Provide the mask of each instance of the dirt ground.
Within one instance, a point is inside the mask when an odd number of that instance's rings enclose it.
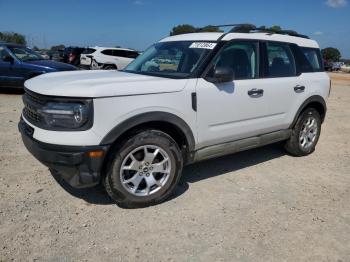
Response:
[[[65,189],[55,181],[47,169],[32,157],[23,146],[17,128],[17,124],[22,106],[21,97],[15,94],[0,94],[0,261],[213,261],[330,261],[343,262],[350,261],[350,75],[333,74],[333,86],[327,115],[319,143],[314,154],[301,158],[288,156],[278,144],[212,160],[187,167],[174,197],[163,204],[143,209],[122,209],[112,203],[100,187],[81,191]]]

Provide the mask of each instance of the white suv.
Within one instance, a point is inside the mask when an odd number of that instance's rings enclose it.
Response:
[[[326,101],[330,92],[330,79],[324,71],[318,43],[294,32],[282,31],[278,33],[262,31],[252,26],[248,31],[247,26],[236,26],[228,33],[196,33],[168,37],[153,45],[122,71],[82,71],[45,74],[25,82],[26,92],[23,97],[25,106],[19,126],[25,146],[37,159],[59,174],[73,187],[87,187],[103,182],[108,193],[121,206],[143,206],[161,202],[169,196],[178,182],[184,165],[284,140],[286,151],[295,156],[304,156],[313,152],[320,135],[322,123],[326,113]]]
[[[136,51],[131,49],[118,48],[98,47],[94,47],[92,48],[88,48],[81,54],[80,59],[80,63],[81,67],[86,68],[93,69],[97,69],[116,70],[114,69],[122,70],[140,54]]]

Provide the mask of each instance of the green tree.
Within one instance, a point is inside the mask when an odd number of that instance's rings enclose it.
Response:
[[[12,32],[0,32],[0,41],[7,42],[15,43],[25,45],[27,44],[25,36],[21,34]]]
[[[207,26],[206,26],[202,28],[199,28],[195,31],[200,32],[222,32],[218,27],[210,25],[209,25]]]
[[[270,27],[269,30],[276,32],[280,31],[283,29],[281,27],[277,25],[274,25]]]
[[[206,26],[202,28],[197,28],[192,25],[186,24],[181,24],[183,25],[178,25],[172,28],[170,35],[171,36],[182,34],[200,32],[221,32],[218,27],[210,25]]]
[[[33,49],[35,51],[40,51],[40,49],[36,46],[34,46]]]
[[[341,54],[339,50],[335,48],[331,47],[329,47],[321,50],[323,57],[326,61],[335,62],[339,61],[341,57]]]
[[[65,47],[62,43],[61,45],[52,46],[51,49],[53,51],[63,50]]]
[[[184,24],[180,25],[173,27],[170,33],[170,36],[178,35],[180,34],[193,33],[197,31],[197,30],[194,26],[187,24]]]

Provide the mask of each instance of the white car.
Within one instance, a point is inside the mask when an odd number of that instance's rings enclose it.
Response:
[[[80,55],[80,63],[81,67],[91,69],[122,70],[140,54],[136,51],[131,49],[116,48],[102,47],[92,47],[87,49]]]
[[[73,187],[85,187],[103,183],[108,193],[120,206],[142,206],[156,204],[168,198],[180,179],[183,166],[187,164],[277,142],[284,141],[286,151],[295,156],[304,156],[312,153],[315,149],[326,113],[326,102],[330,93],[330,79],[324,71],[318,43],[291,31],[271,32],[251,26],[251,30],[247,30],[247,26],[236,26],[228,33],[196,33],[167,37],[152,46],[122,71],[82,71],[45,74],[25,82],[24,108],[19,126],[25,146],[40,161],[59,174]],[[175,62],[164,64],[164,59]]]

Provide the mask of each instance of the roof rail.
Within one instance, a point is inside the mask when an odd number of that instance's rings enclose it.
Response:
[[[277,34],[288,35],[303,38],[309,39],[309,37],[305,35],[300,34],[295,31],[291,30],[274,30],[264,27],[265,26],[257,27],[252,24],[247,23],[245,24],[235,24],[219,25],[211,26],[214,27],[232,27],[232,29],[227,33],[248,33],[261,32],[273,34]]]

